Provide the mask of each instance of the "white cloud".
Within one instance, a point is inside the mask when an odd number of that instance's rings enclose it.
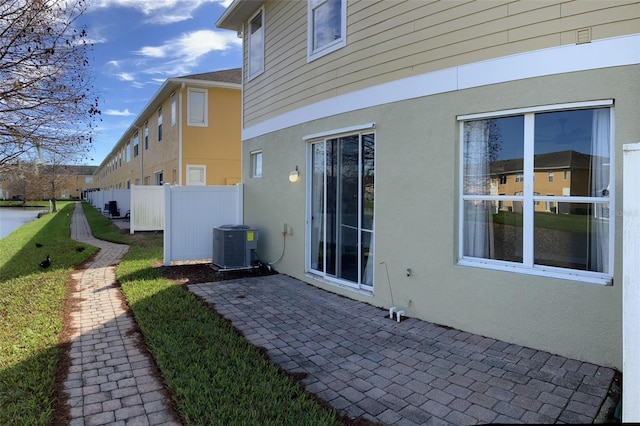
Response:
[[[104,113],[105,115],[114,116],[123,116],[127,117],[129,116],[133,116],[134,114],[130,112],[127,107],[127,109],[126,109],[122,111],[111,109],[106,110]]]
[[[240,47],[242,42],[237,38],[235,34],[228,32],[219,32],[211,30],[199,30],[183,34],[179,37],[171,40],[166,41],[163,45],[157,46],[145,46],[135,53],[145,57],[156,58],[160,58],[177,59],[189,61],[193,61],[206,54],[215,51],[223,51],[233,47]]]
[[[192,18],[192,12],[205,3],[218,3],[226,8],[231,2],[231,0],[93,0],[90,6],[90,10],[94,10],[104,8],[113,8],[118,7],[134,9],[142,13],[148,17],[147,23],[166,24],[184,21]]]
[[[130,82],[135,80],[134,76],[130,73],[123,72],[121,73],[116,74],[116,77],[120,79],[122,81],[126,81]]]

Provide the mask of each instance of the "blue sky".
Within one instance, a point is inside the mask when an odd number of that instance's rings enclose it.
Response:
[[[100,98],[101,121],[94,136],[93,148],[84,164],[99,165],[139,113],[154,95],[166,79],[185,75],[241,67],[241,41],[234,32],[216,28],[214,24],[232,0],[89,0],[89,8],[79,23],[87,28],[89,40],[94,43],[91,58],[96,89]]]

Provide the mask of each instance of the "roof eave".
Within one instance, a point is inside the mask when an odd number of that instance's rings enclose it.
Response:
[[[216,22],[216,27],[223,29],[238,31],[242,31],[243,24],[262,4],[264,0],[234,0]]]

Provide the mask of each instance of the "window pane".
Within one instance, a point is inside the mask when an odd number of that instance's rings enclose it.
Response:
[[[263,70],[264,56],[264,33],[262,21],[262,12],[260,12],[252,19],[250,23],[249,46],[249,76],[253,75]]]
[[[471,195],[495,195],[499,193],[514,194],[518,191],[522,191],[522,182],[516,178],[523,170],[524,142],[524,116],[517,116],[493,119],[464,122],[463,144],[464,154],[464,169],[463,186],[464,194]],[[514,177],[509,179],[509,175]]]
[[[558,214],[538,212],[534,213],[534,225],[535,229],[534,244],[534,264],[599,272],[608,272],[609,242],[609,203],[558,203]]]
[[[313,49],[314,51],[342,38],[341,29],[341,4],[342,0],[327,0],[318,4],[313,10]]]
[[[195,91],[189,91],[189,123],[194,124],[205,124],[205,92]]]
[[[362,229],[373,230],[374,214],[375,164],[374,166],[375,143],[374,134],[362,136],[362,195],[363,199],[362,212]]]
[[[536,178],[534,184],[535,191],[560,196],[580,196],[599,197],[608,196],[609,187],[610,159],[609,141],[610,127],[609,108],[542,113],[535,115],[534,165]],[[551,179],[547,176],[552,170],[562,172],[563,176],[570,176],[570,180]]]
[[[516,262],[522,262],[523,239],[522,222],[522,213],[497,210],[498,201],[464,201],[464,256],[475,257]]]
[[[361,265],[362,273],[362,284],[369,286],[373,286],[373,270],[375,265],[374,260],[373,233],[369,231],[364,231],[364,229],[361,233],[361,242],[362,250],[361,255],[362,261]]]
[[[324,143],[313,144],[312,150],[311,193],[311,256],[310,263],[313,270],[324,271],[324,222],[323,218],[324,206]]]

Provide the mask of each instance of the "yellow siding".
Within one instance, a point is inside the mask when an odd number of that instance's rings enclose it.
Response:
[[[311,103],[370,86],[432,71],[473,62],[576,42],[576,30],[590,27],[592,40],[638,33],[640,28],[640,1],[585,0],[567,1],[526,0],[522,1],[382,1],[361,0],[349,1],[347,15],[347,46],[309,63],[306,58],[307,38],[307,5],[301,1],[265,1],[265,73],[244,83],[244,127]]]
[[[185,89],[183,96],[183,139],[182,178],[183,184],[187,184],[187,165],[206,165],[206,185],[224,185],[238,183],[241,179],[241,147],[240,143],[241,135],[240,113],[241,109],[241,95],[239,90],[219,89],[208,89],[208,127],[188,126],[186,114],[187,94]]]

